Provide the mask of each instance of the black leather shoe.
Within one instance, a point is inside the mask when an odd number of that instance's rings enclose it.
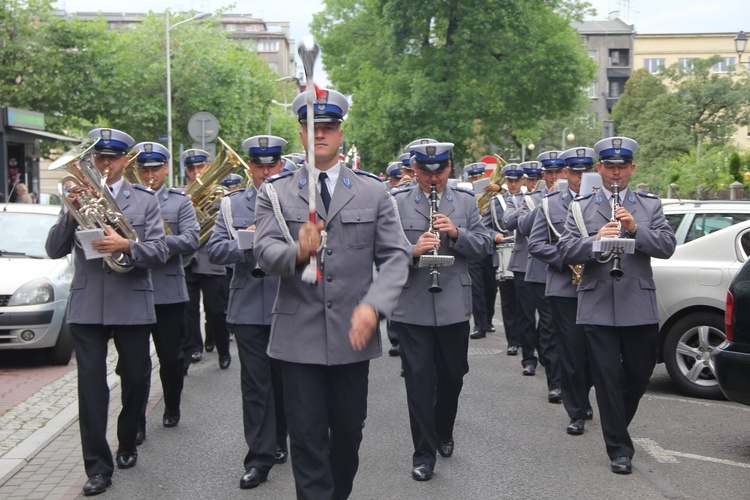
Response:
[[[513,356],[517,355],[518,351],[518,350],[517,346],[509,346],[507,349],[506,355]]]
[[[131,468],[135,466],[137,462],[137,456],[136,452],[131,454],[127,454],[117,455],[116,459],[117,467],[120,469],[127,469]]]
[[[548,393],[548,402],[553,403],[561,403],[563,398],[562,397],[560,388],[552,388]]]
[[[414,466],[412,470],[412,478],[417,481],[427,481],[431,479],[433,474],[433,469],[430,465],[426,464],[419,464]]]
[[[592,408],[588,408],[586,411],[586,414],[585,419],[588,420],[592,420],[594,415],[593,409]]]
[[[626,456],[622,456],[614,459],[611,463],[611,468],[612,472],[619,474],[629,474],[632,472],[632,468],[631,459]]]
[[[110,485],[112,484],[111,477],[103,474],[95,474],[90,477],[83,487],[83,495],[87,496],[91,496],[100,494],[105,492]]]
[[[585,422],[584,419],[571,419],[569,424],[566,429],[566,432],[571,435],[580,435],[584,433]]]
[[[177,426],[180,420],[180,415],[164,415],[163,418],[163,426],[166,427],[173,427]]]
[[[144,442],[146,438],[145,431],[143,430],[138,430],[136,434],[136,445],[140,445]]]
[[[388,352],[389,356],[393,356],[393,357],[401,355],[400,354],[400,348],[398,344],[391,346]]]
[[[535,375],[535,367],[531,365],[525,365],[521,373],[525,376],[531,376]]]
[[[207,352],[211,352],[214,350],[215,346],[216,345],[212,344],[206,343],[205,346],[205,351]]]
[[[482,330],[474,330],[474,332],[470,334],[470,338],[473,339],[481,339],[486,337],[486,331]]]
[[[259,485],[267,480],[267,472],[260,471],[257,467],[250,467],[242,477],[240,481],[240,489],[250,489],[258,487]]]
[[[224,356],[220,356],[219,361],[219,365],[221,369],[226,369],[230,366],[231,360],[231,356],[228,354]]]
[[[448,457],[452,456],[454,449],[454,441],[450,440],[451,441],[443,441],[438,444],[437,450],[439,454],[443,457]]]
[[[287,462],[288,455],[288,451],[284,449],[278,447],[274,453],[274,462],[277,464],[282,464]]]
[[[193,362],[197,362],[201,361],[202,357],[202,356],[201,352],[195,352],[191,354],[191,361]]]
[[[490,324],[487,329],[487,332],[494,333],[496,332],[496,329],[493,324]]]

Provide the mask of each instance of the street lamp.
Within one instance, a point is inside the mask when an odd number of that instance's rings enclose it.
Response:
[[[166,84],[167,90],[167,126],[168,150],[170,155],[169,184],[170,188],[174,186],[174,176],[172,158],[173,143],[172,140],[172,118],[171,107],[172,103],[171,88],[171,69],[170,46],[170,31],[177,26],[193,21],[203,19],[212,15],[208,12],[197,14],[191,18],[179,22],[173,25],[170,25],[169,9],[165,9],[166,27],[166,67],[167,71],[166,76],[167,80]]]
[[[563,152],[566,148],[566,141],[571,142],[575,140],[575,135],[574,135],[569,127],[565,127],[562,132],[562,140],[561,138]],[[567,134],[566,136],[566,132],[570,132]]]
[[[750,70],[750,61],[747,63],[742,63],[742,56],[745,51],[747,44],[747,36],[744,31],[740,31],[737,35],[734,40],[736,51],[738,55],[738,64],[742,65],[747,64],[747,66],[744,66],[746,70]]]
[[[535,148],[535,146],[530,138],[526,138],[522,141],[521,156],[521,162],[523,163],[525,160],[525,153],[527,148],[529,149],[528,150],[533,152]],[[528,147],[525,146],[527,141],[529,142]]]

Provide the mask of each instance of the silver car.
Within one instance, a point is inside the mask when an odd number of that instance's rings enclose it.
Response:
[[[45,206],[33,204],[8,204],[0,206],[0,350],[29,349],[43,349],[50,364],[68,364],[72,353],[72,339],[65,320],[65,315],[73,272],[72,256],[54,260],[48,257],[45,250],[45,242],[50,228],[55,222],[60,210],[60,206]]]
[[[664,203],[665,216],[675,232],[678,245],[673,256],[667,260],[653,259],[652,263],[657,290],[657,298],[661,321],[659,362],[664,362],[671,378],[680,391],[689,396],[704,398],[723,398],[715,377],[712,353],[724,340],[724,315],[727,289],[731,281],[750,253],[750,202],[692,201],[691,202]]]

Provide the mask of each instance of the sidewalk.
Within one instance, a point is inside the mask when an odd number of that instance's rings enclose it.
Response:
[[[71,365],[73,369],[40,389],[4,413],[0,417],[0,499],[70,499],[78,497],[87,478],[84,470],[78,423],[77,374],[75,365]],[[107,358],[110,401],[108,425],[108,440],[114,447],[117,443],[116,432],[117,415],[121,409],[119,379],[115,372],[117,357],[116,349],[111,343]],[[162,398],[161,383],[153,383],[147,412]],[[153,367],[152,376],[158,381],[158,360],[152,345],[151,352]],[[15,391],[18,395],[24,391]]]

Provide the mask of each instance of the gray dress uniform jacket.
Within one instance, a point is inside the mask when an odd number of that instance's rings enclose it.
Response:
[[[337,365],[364,361],[381,355],[381,338],[376,332],[362,352],[351,347],[348,335],[353,310],[361,302],[374,306],[381,316],[390,317],[407,276],[407,270],[411,255],[397,216],[393,200],[379,179],[369,173],[341,168],[327,215],[320,194],[316,193],[317,216],[326,222],[327,246],[317,255],[323,279],[314,286],[304,282],[300,278],[307,263],[296,265],[297,244],[287,244],[273,211],[268,193],[269,185],[278,195],[282,211],[281,215],[295,241],[303,223],[308,222],[308,168],[304,167],[269,180],[259,194],[256,206],[256,228],[254,252],[264,270],[281,278],[274,310],[268,352],[270,357],[290,362],[325,365]],[[379,270],[377,279],[373,281],[373,263]]]
[[[417,268],[418,259],[411,259],[407,280],[392,316],[394,321],[425,326],[443,326],[468,321],[472,313],[472,284],[468,268],[468,260],[479,260],[488,255],[494,247],[487,230],[483,225],[473,193],[466,189],[446,187],[441,196],[437,211],[449,217],[458,230],[458,238],[453,242],[445,233],[440,233],[441,244],[438,254],[454,256],[454,265],[439,268],[442,293],[430,294],[428,289],[432,281],[429,267]],[[422,234],[430,229],[430,200],[418,185],[394,193],[405,234],[412,246],[410,251],[413,256],[413,246]]]
[[[217,218],[212,234],[207,244],[208,257],[212,263],[226,266],[234,264],[234,271],[230,285],[230,291],[227,312],[227,322],[232,324],[251,325],[270,325],[272,321],[272,309],[278,289],[279,279],[277,275],[269,275],[262,278],[255,278],[251,274],[257,263],[252,250],[239,250],[238,242],[230,233],[222,210]],[[258,192],[255,187],[232,192],[229,196],[231,207],[232,227],[236,230],[244,230],[255,223],[255,206]]]
[[[155,304],[169,304],[187,302],[189,299],[185,279],[182,255],[188,254],[198,249],[199,245],[199,227],[190,198],[181,191],[176,189],[167,189],[163,185],[160,190],[154,193],[159,203],[162,217],[169,225],[172,234],[166,236],[166,242],[169,258],[165,265],[152,268],[152,277],[155,295]]]
[[[537,259],[547,265],[546,287],[545,296],[577,298],[577,287],[572,284],[572,272],[569,266],[564,264],[556,245],[559,238],[557,234],[563,234],[569,206],[573,199],[573,195],[568,188],[563,191],[555,191],[547,194],[545,198],[548,204],[549,211],[545,213],[543,201],[536,213],[531,231],[528,240],[528,246],[530,254]],[[554,229],[549,228],[547,213]]]
[[[667,259],[673,254],[676,244],[675,236],[664,215],[661,202],[655,195],[627,191],[621,203],[633,216],[638,227],[635,237],[635,253],[621,255],[621,267],[625,274],[619,281],[609,275],[613,262],[601,263],[597,261],[598,255],[593,252],[592,245],[597,233],[611,218],[611,206],[606,194],[601,189],[595,193],[578,198],[581,208],[587,236],[582,236],[574,219],[572,207],[566,220],[565,231],[557,244],[564,264],[585,264],[578,290],[578,304],[577,323],[587,325],[618,326],[629,326],[659,323],[659,317],[650,257]]]
[[[124,181],[116,198],[117,205],[138,234],[140,242],[130,241],[131,252],[129,260],[135,269],[126,273],[113,272],[101,259],[86,260],[83,249],[75,243],[74,237],[78,223],[68,221],[67,210],[62,210],[57,222],[50,228],[46,244],[47,254],[54,259],[61,258],[74,250],[75,270],[66,315],[66,322],[78,324],[126,325],[150,324],[155,322],[154,295],[150,269],[165,264],[167,256],[164,227],[156,197],[144,187],[131,185],[128,181]]]
[[[523,197],[524,201],[522,212],[518,219],[518,232],[524,236],[527,241],[527,252],[529,243],[528,241],[534,221],[538,212],[543,198],[548,192],[546,187],[541,191],[534,192]],[[527,257],[525,281],[533,283],[546,283],[546,264],[533,256],[528,252]],[[533,210],[529,203],[529,199],[533,204]]]

